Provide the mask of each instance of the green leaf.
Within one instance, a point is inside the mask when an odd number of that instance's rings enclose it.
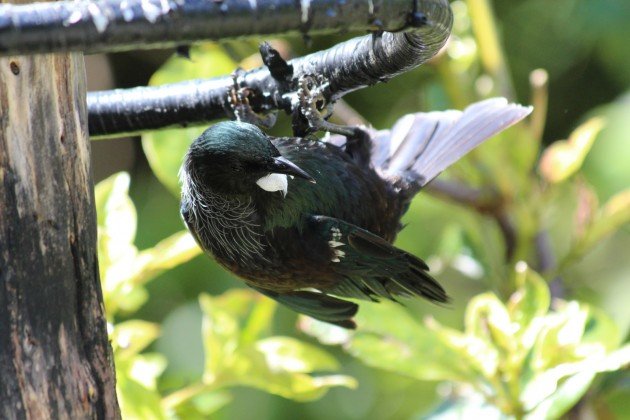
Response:
[[[566,362],[572,362],[579,359],[575,352],[576,347],[579,345],[583,335],[588,315],[588,310],[577,302],[573,301],[563,303],[558,302],[556,306],[561,306],[557,312],[548,314],[543,321],[543,327],[540,332],[535,344],[535,355],[532,362],[538,371],[542,371]]]
[[[548,286],[542,278],[534,271],[527,267],[526,263],[520,262],[516,265],[515,272],[515,281],[517,289],[510,297],[507,304],[507,308],[511,319],[519,325],[517,333],[522,338],[521,343],[527,350],[532,346],[542,326],[540,322],[534,322],[535,319],[540,319],[548,312],[550,301],[550,294]]]
[[[356,387],[356,382],[353,378],[343,375],[332,375],[314,376],[307,374],[315,371],[334,370],[339,368],[337,361],[323,350],[289,337],[267,337],[254,342],[269,326],[275,306],[274,302],[251,291],[242,289],[230,291],[218,297],[200,296],[200,301],[204,315],[203,320],[203,337],[206,360],[203,379],[203,383],[214,388],[241,385],[255,387],[284,397],[302,401],[312,400],[320,397],[332,386]],[[260,317],[260,320],[251,319]]]
[[[162,184],[178,198],[180,194],[179,175],[179,170],[183,162],[183,158],[191,143],[204,131],[206,127],[191,127],[182,129],[166,129],[142,134],[142,146],[146,157],[155,175]]]
[[[112,319],[119,311],[132,312],[138,309],[148,298],[147,292],[141,286],[164,271],[186,262],[202,252],[194,240],[186,231],[179,232],[160,242],[154,247],[138,253],[134,243],[137,219],[135,207],[128,194],[130,179],[128,173],[118,173],[97,184],[95,190],[98,224],[98,243],[99,265],[104,299],[108,318]]]
[[[142,146],[149,163],[157,178],[175,195],[179,197],[179,188],[178,173],[185,154],[192,141],[202,133],[205,127],[192,127],[183,129],[170,129],[142,134]],[[200,78],[207,78],[229,74],[238,66],[219,44],[208,43],[192,47],[190,60],[174,55],[150,78],[149,85],[159,85]]]
[[[627,140],[630,132],[630,94],[626,92],[613,102],[597,108],[591,114],[600,116],[606,120],[606,127],[599,135],[591,151],[588,155],[581,171],[593,186],[602,200],[608,199],[614,194],[627,188],[630,183],[630,167],[627,163],[627,158],[630,154],[630,144]],[[594,9],[604,9],[599,3]],[[623,44],[623,36],[619,38],[619,43]],[[630,71],[624,72],[630,77]],[[630,32],[630,27],[625,31]]]
[[[303,331],[316,337],[323,343],[338,343],[344,345],[344,349],[367,365],[423,380],[474,380],[475,374],[471,367],[477,362],[471,359],[466,352],[467,340],[463,335],[453,336],[444,328],[432,322],[433,331],[413,319],[402,306],[390,302],[382,302],[378,304],[363,303],[356,319],[358,326],[357,331],[351,334],[344,330],[326,325],[317,321],[301,322],[300,326]]]
[[[333,371],[339,369],[339,364],[331,355],[319,348],[290,337],[281,337],[277,336],[259,340],[255,345],[256,349],[265,355],[267,365],[276,370],[283,370],[289,372],[309,373],[316,371]]]
[[[254,306],[247,322],[243,329],[241,336],[241,344],[246,345],[252,344],[265,334],[269,334],[273,318],[277,305],[275,301],[269,298],[262,296],[260,296],[258,303]]]
[[[246,297],[243,293],[232,293],[230,294],[225,294],[223,300],[221,297],[215,298],[205,294],[199,296],[200,305],[204,314],[202,325],[202,333],[205,356],[204,380],[208,383],[212,383],[223,367],[230,363],[230,359],[233,355],[238,347],[239,335],[239,323],[235,311],[229,310],[229,306],[225,304],[226,297],[235,298],[241,298],[243,305],[247,304]]]
[[[133,266],[130,270],[129,279],[133,284],[138,285],[143,284],[156,277],[163,272],[173,268],[188,261],[198,255],[202,253],[202,251],[188,231],[180,231],[161,241],[153,247],[139,253],[135,259]]]
[[[233,401],[233,397],[229,392],[223,391],[216,391],[201,389],[198,394],[189,396],[188,400],[182,402],[174,408],[176,418],[190,420],[203,420],[208,418],[209,416]]]
[[[621,343],[621,335],[618,327],[610,317],[601,309],[582,304],[587,308],[588,314],[585,326],[584,334],[582,338],[582,343],[586,344],[601,345],[608,351],[611,351],[617,349]]]
[[[548,182],[557,183],[564,181],[580,169],[598,134],[606,124],[602,118],[596,117],[587,121],[572,132],[568,140],[564,141],[558,141],[547,148],[542,155],[539,168],[541,174]]]
[[[285,370],[282,364],[269,363],[267,355],[255,348],[246,348],[240,350],[229,367],[223,374],[223,380],[225,384],[234,385],[244,385],[254,387],[278,395],[298,401],[310,401],[322,397],[331,386],[344,386],[350,388],[356,388],[357,384],[353,378],[343,375],[336,375],[314,376],[302,373]]]
[[[540,403],[525,417],[527,420],[548,419],[554,419],[559,418],[578,402],[588,389],[595,376],[594,372],[581,372],[567,378],[558,387],[554,389],[550,396]]]
[[[630,364],[630,345],[627,345],[606,355],[601,345],[591,349],[592,354],[577,362],[561,363],[543,372],[527,385],[521,395],[521,401],[528,412],[543,403],[543,410],[545,402],[550,399],[555,404],[550,404],[548,410],[555,405],[558,412],[569,408],[573,405],[564,406],[575,398],[576,402],[587,389],[595,374],[601,372],[620,370]],[[569,381],[567,388],[562,388]]]
[[[353,333],[349,330],[332,324],[318,321],[308,316],[300,315],[299,317],[298,326],[300,330],[311,336],[316,338],[321,343],[327,345],[338,345],[348,343]]]
[[[576,242],[570,253],[566,258],[570,260],[577,258],[583,255],[595,245],[609,235],[615,232],[625,224],[630,222],[630,189],[626,189],[610,198],[598,213],[595,219],[586,229],[584,233]]]
[[[136,252],[133,242],[135,237],[137,218],[135,208],[128,194],[130,179],[128,173],[122,172],[113,175],[99,183],[95,188],[98,234],[99,232],[99,262],[101,269],[101,274],[106,274],[109,267],[133,258]]]
[[[496,420],[502,420],[507,418],[495,405],[487,403],[481,395],[475,393],[465,392],[465,396],[461,397],[450,398],[441,403],[437,408],[422,418],[434,420],[450,420],[473,419]]]
[[[156,353],[136,355],[131,361],[128,373],[128,376],[148,389],[157,390],[157,379],[163,372],[167,365],[167,360],[163,355]]]
[[[139,353],[155,340],[159,336],[160,332],[159,325],[141,320],[130,320],[115,325],[110,337],[115,354],[118,360],[124,360],[135,356]]]
[[[95,189],[98,229],[98,240],[97,244],[99,261],[99,267],[105,305],[107,309],[107,316],[111,319],[121,307],[129,307],[134,308],[143,303],[146,296],[141,290],[134,289],[124,284],[138,250],[133,244],[136,228],[137,219],[135,207],[128,195],[130,179],[127,173],[122,172],[113,175],[98,184]]]
[[[121,412],[121,417],[127,419],[150,419],[155,420],[166,419],[166,415],[163,410],[161,404],[160,396],[158,392],[149,388],[125,375],[117,374],[117,384],[116,384],[118,400]]]
[[[486,342],[490,345],[508,354],[515,352],[517,344],[513,338],[519,327],[518,325],[513,323],[507,310],[500,300],[493,293],[486,293],[474,297],[468,304],[465,317],[465,332]]]

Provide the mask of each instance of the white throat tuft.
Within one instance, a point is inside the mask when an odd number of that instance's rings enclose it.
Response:
[[[284,198],[287,194],[288,188],[288,182],[286,174],[272,173],[263,177],[262,177],[256,181],[257,185],[264,190],[270,192],[281,191]]]

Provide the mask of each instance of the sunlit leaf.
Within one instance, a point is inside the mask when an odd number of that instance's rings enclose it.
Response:
[[[136,307],[143,303],[146,296],[142,290],[128,287],[124,284],[137,253],[137,249],[133,244],[136,228],[136,210],[128,194],[130,178],[127,173],[122,172],[113,175],[98,184],[95,189],[98,229],[98,250],[100,275],[103,291],[103,297],[107,310],[107,315],[111,319],[121,307]]]
[[[339,368],[338,362],[329,354],[319,348],[290,337],[270,337],[256,342],[255,347],[266,356],[267,365],[273,370],[283,370],[289,372],[293,372],[308,373],[316,371],[333,371]]]
[[[273,315],[274,315],[277,304],[274,300],[261,296],[257,303],[253,308],[251,314],[243,328],[241,335],[241,344],[246,345],[252,344],[257,340],[262,337],[265,333],[268,334],[271,327]]]
[[[181,401],[172,408],[166,404],[167,399],[163,400],[163,405],[174,411],[178,419],[195,420],[203,420],[226,405],[233,401],[233,397],[228,391],[207,390],[204,388],[199,388],[199,392],[189,394],[187,399]],[[186,387],[182,390],[186,391]]]
[[[227,309],[220,297],[214,298],[208,295],[203,294],[199,296],[200,305],[204,314],[202,326],[202,333],[205,356],[205,364],[204,375],[207,382],[213,382],[216,375],[222,368],[230,363],[230,359],[234,354],[238,346],[239,332],[239,328],[237,316],[238,314]],[[237,297],[241,301],[243,305],[247,305],[246,296],[242,294],[238,296],[233,294],[229,297]]]
[[[103,292],[103,297],[107,311],[108,319],[112,319],[119,311],[132,312],[138,309],[148,298],[146,290],[140,286],[166,270],[185,262],[202,252],[194,240],[186,231],[179,232],[165,239],[152,248],[144,250],[139,253],[134,244],[136,224],[136,212],[128,193],[130,177],[125,173],[118,173],[97,184],[95,191],[98,216],[98,241],[99,263]]]
[[[217,297],[205,295],[200,296],[200,301],[204,315],[203,320],[203,338],[206,361],[203,379],[205,385],[214,387],[237,386],[249,386],[299,401],[313,400],[324,395],[328,388],[335,386],[356,387],[356,382],[353,378],[343,375],[329,375],[313,376],[308,374],[312,372],[337,370],[339,366],[336,360],[323,350],[290,337],[268,337],[255,341],[262,331],[268,330],[275,305],[272,301],[248,290],[234,290]],[[262,317],[255,322],[252,317]]]
[[[99,252],[102,257],[100,262],[102,275],[107,273],[111,266],[132,259],[136,251],[133,242],[135,235],[137,218],[135,208],[128,194],[130,179],[128,173],[123,172],[113,175],[98,184],[95,188],[96,205],[99,234]]]
[[[585,305],[588,311],[588,315],[581,343],[602,345],[608,351],[616,350],[621,343],[621,337],[619,328],[610,317],[607,313],[600,309],[592,306],[587,306]]]
[[[141,320],[131,320],[116,324],[113,331],[110,336],[111,341],[117,358],[121,360],[129,358],[138,354],[150,344],[158,337],[160,332],[159,325]]]
[[[583,396],[594,379],[595,373],[586,371],[576,374],[565,379],[557,388],[553,387],[549,397],[537,404],[535,409],[528,413],[525,418],[529,420],[535,420],[543,418],[548,419],[552,419],[559,418],[578,402]]]
[[[566,303],[560,311],[550,314],[545,317],[544,324],[537,338],[535,345],[535,356],[532,362],[537,370],[541,371],[557,365],[564,362],[574,362],[579,357],[573,352],[580,342],[583,335],[588,315],[588,310],[577,302],[573,301]]]
[[[188,231],[182,231],[172,235],[161,241],[153,247],[140,252],[135,259],[129,275],[130,280],[136,285],[145,283],[149,280],[154,278],[163,272],[186,262],[203,252]]]
[[[302,331],[316,338],[320,343],[328,345],[338,345],[348,343],[353,333],[349,330],[332,324],[319,321],[307,316],[300,315],[298,325]]]
[[[531,410],[549,398],[554,401],[557,392],[561,393],[556,397],[560,399],[575,398],[572,393],[585,392],[588,387],[587,381],[591,381],[596,373],[622,369],[630,364],[630,345],[627,345],[606,355],[601,345],[598,352],[595,347],[592,354],[579,361],[559,364],[543,372],[527,385],[521,395],[521,399],[526,409]],[[562,386],[568,381],[573,377],[577,378],[568,386],[569,390],[562,390]],[[562,401],[557,401],[557,411],[571,406],[564,407]]]
[[[153,390],[157,390],[157,379],[163,372],[167,364],[166,358],[160,354],[154,353],[149,353],[147,354],[141,354],[136,356],[132,359],[128,373],[129,377],[148,388]]]
[[[604,119],[595,117],[589,120],[577,128],[566,141],[559,141],[553,144],[546,149],[541,158],[540,165],[540,171],[543,177],[548,181],[554,183],[562,182],[579,170],[587,154],[590,150],[598,134],[605,125]]]
[[[515,280],[517,289],[510,297],[507,304],[507,308],[511,319],[519,324],[521,334],[525,334],[533,326],[535,330],[529,331],[530,339],[526,341],[531,345],[538,333],[538,328],[531,323],[535,318],[544,316],[548,312],[550,301],[550,294],[548,286],[542,278],[534,271],[528,268],[525,262],[520,262],[516,265],[515,274]]]
[[[486,382],[487,378],[491,377],[495,375],[499,366],[500,358],[499,352],[493,344],[474,335],[469,333],[464,334],[454,329],[442,326],[430,318],[425,323],[444,348],[448,348],[450,353],[457,358],[450,357],[442,361],[449,364],[450,368],[460,375],[459,381],[463,381],[469,383]]]
[[[513,323],[507,310],[500,300],[493,293],[486,293],[477,296],[470,301],[467,307],[465,319],[465,327],[466,333],[470,334],[494,346],[504,352],[511,353],[515,351],[517,344],[514,339],[515,334],[519,328],[517,324]]]
[[[466,351],[467,341],[461,334],[457,346],[453,345],[443,327],[434,322],[431,327],[440,332],[433,331],[412,318],[402,306],[387,301],[376,304],[363,303],[356,319],[358,326],[357,331],[352,334],[333,326],[324,325],[317,321],[301,322],[300,327],[307,333],[317,337],[321,342],[343,344],[345,350],[368,365],[423,380],[473,380],[474,375],[471,371],[471,360]]]
[[[579,238],[571,253],[570,258],[574,258],[583,255],[592,247],[600,241],[617,230],[626,223],[630,223],[630,188],[617,194],[610,198],[600,210],[596,218],[586,230],[583,236]]]
[[[158,392],[147,388],[142,384],[122,375],[117,375],[117,392],[121,413],[121,417],[127,419],[153,419],[155,420],[166,419],[166,414],[164,413],[160,404],[160,396]]]
[[[192,127],[183,129],[169,129],[142,134],[142,146],[151,167],[157,178],[175,195],[179,197],[179,188],[178,173],[184,155],[192,141],[201,134],[206,127]],[[191,60],[176,56],[172,57],[150,78],[149,85],[159,85],[200,78],[208,78],[230,74],[238,66],[219,44],[207,43],[191,48]]]
[[[343,375],[312,376],[304,373],[294,372],[285,370],[281,363],[269,365],[267,355],[253,348],[241,349],[224,374],[224,380],[227,385],[243,385],[258,388],[274,394],[299,401],[309,401],[319,398],[325,394],[330,387],[337,386],[356,388],[357,384],[353,378]]]
[[[459,397],[455,397],[447,399],[434,410],[422,418],[434,420],[452,420],[473,419],[496,420],[502,420],[507,417],[494,405],[487,403],[481,395],[475,394]]]

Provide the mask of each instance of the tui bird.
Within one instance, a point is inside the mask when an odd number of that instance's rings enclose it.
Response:
[[[249,286],[294,310],[322,321],[348,328],[355,328],[353,317],[358,309],[357,304],[340,298],[353,298],[373,300],[420,296],[435,302],[447,302],[447,293],[428,273],[428,267],[422,260],[391,245],[402,226],[400,220],[415,194],[426,184],[472,149],[490,137],[522,119],[531,112],[531,108],[509,103],[501,97],[476,103],[465,110],[410,114],[398,121],[391,131],[363,131],[355,137],[331,136],[325,142],[312,137],[269,137],[253,124],[235,121],[221,122],[209,128],[192,143],[180,171],[182,187],[181,216],[200,246],[223,266],[245,280]]]

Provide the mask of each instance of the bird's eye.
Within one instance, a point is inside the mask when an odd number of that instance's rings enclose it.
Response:
[[[232,167],[232,171],[236,173],[238,173],[242,172],[243,168],[239,165],[233,165]]]

